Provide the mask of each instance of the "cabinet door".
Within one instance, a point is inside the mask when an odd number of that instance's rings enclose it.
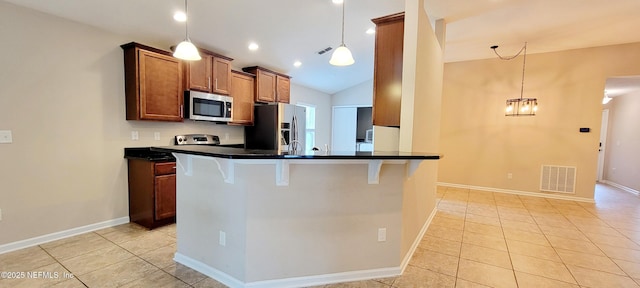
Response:
[[[205,92],[211,92],[211,83],[212,79],[211,77],[212,57],[208,55],[202,55],[202,60],[196,61],[187,61],[188,71],[187,77],[188,79],[188,86],[190,90],[193,90]]]
[[[238,73],[232,72],[232,82],[231,95],[233,98],[233,110],[232,114],[233,118],[232,124],[253,125],[254,117],[254,77]]]
[[[216,57],[213,57],[213,83],[212,92],[216,94],[230,95],[231,85],[231,65],[229,60],[224,59]]]
[[[277,102],[286,103],[290,103],[290,79],[287,77],[282,76],[277,74],[276,78],[277,86]]]
[[[144,50],[139,50],[139,102],[139,106],[140,120],[182,121],[183,90],[182,87],[182,64],[178,59],[168,56]]]
[[[155,220],[160,220],[176,216],[176,177],[175,173],[170,175],[156,176],[155,179],[155,216],[154,214]]]
[[[374,62],[373,124],[380,126],[387,126],[400,127],[401,96],[403,60],[403,44],[404,18],[400,19],[396,17],[391,22],[377,23]]]
[[[257,70],[256,77],[257,84],[256,87],[256,102],[275,102],[276,98],[275,96],[276,90],[276,74],[260,70]]]

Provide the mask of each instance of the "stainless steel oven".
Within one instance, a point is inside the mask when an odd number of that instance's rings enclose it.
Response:
[[[232,110],[233,98],[228,96],[212,94],[195,91],[185,91],[184,98],[184,115],[185,119],[220,122],[228,122],[232,121]]]

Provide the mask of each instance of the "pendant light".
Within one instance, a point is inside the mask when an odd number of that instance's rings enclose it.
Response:
[[[188,11],[187,0],[185,0],[185,14],[187,18],[185,22],[185,40],[179,43],[174,51],[173,56],[179,59],[190,61],[194,61],[201,60],[201,57],[195,45],[191,43],[188,33]]]
[[[521,86],[520,97],[506,100],[505,116],[535,116],[538,109],[538,104],[536,98],[523,98],[524,84],[525,75],[527,43],[525,43],[521,50],[515,55],[511,57],[503,57],[498,54],[497,50],[498,46],[496,45],[490,47],[498,57],[502,60],[511,60],[515,58],[524,52],[523,60],[522,77]]]
[[[355,61],[350,50],[346,46],[344,42],[344,37],[345,7],[345,3],[343,0],[342,7],[342,40],[341,44],[333,53],[331,58],[329,62],[331,65],[338,66],[347,66],[351,65],[355,63]]]

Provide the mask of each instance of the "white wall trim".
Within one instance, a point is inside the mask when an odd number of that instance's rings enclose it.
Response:
[[[468,189],[491,192],[528,196],[546,198],[564,200],[582,202],[591,203],[595,203],[595,199],[591,199],[573,196],[560,195],[534,192],[514,190],[497,188],[477,186],[458,184],[442,182],[437,182],[437,186],[443,186],[448,187]]]
[[[305,287],[344,282],[391,277],[400,275],[401,271],[401,267],[394,267],[364,270],[318,275],[303,277],[297,277],[253,282],[245,283],[219,270],[213,268],[201,262],[179,253],[175,253],[174,260],[177,262],[206,275],[232,288],[276,288],[299,287]]]
[[[640,196],[640,191],[634,189],[608,180],[604,180],[601,182],[611,186],[612,186],[627,192]]]
[[[410,249],[405,256],[402,262],[401,263],[401,270],[400,274],[403,274],[412,257],[423,238],[437,212],[437,207],[434,207],[432,211],[432,212],[423,226],[417,237],[415,238],[413,243]]]
[[[245,287],[244,283],[238,280],[232,276],[225,273],[217,269],[215,269],[206,264],[177,252],[176,252],[173,260],[188,267],[216,280],[221,283],[226,285],[232,288],[237,287]]]
[[[88,225],[48,234],[27,239],[6,244],[0,245],[0,254],[9,252],[37,245],[57,240],[101,229],[128,223],[130,222],[129,216],[126,217],[118,218]]]

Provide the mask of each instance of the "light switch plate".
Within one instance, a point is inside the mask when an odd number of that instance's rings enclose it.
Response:
[[[386,240],[386,228],[379,228],[378,231],[378,242],[385,242]]]
[[[223,231],[219,231],[219,245],[224,246],[226,246],[226,233]]]
[[[154,139],[157,141],[159,141],[161,137],[160,136],[160,132],[154,132]]]
[[[0,143],[12,143],[12,131],[10,130],[0,130]]]

